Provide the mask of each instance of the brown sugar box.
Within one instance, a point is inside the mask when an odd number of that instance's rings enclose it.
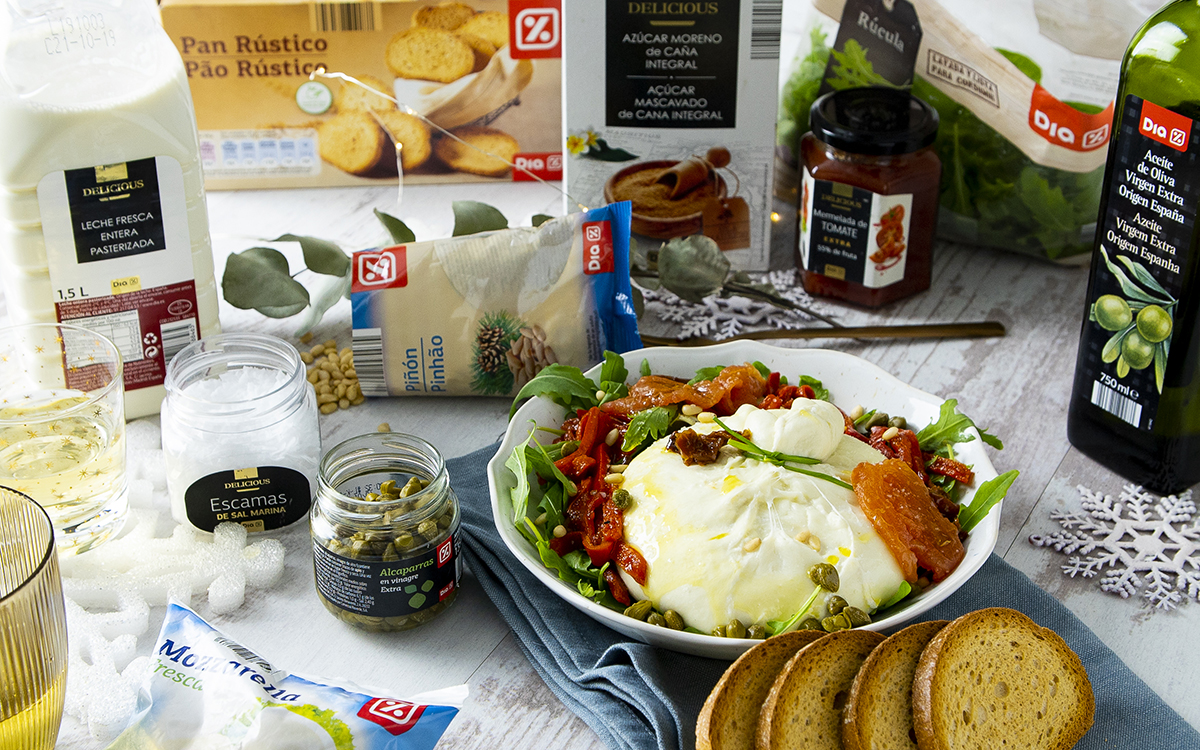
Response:
[[[507,14],[499,11],[484,11],[473,16],[455,30],[460,34],[477,36],[487,40],[497,48],[503,47],[509,43],[509,20]]]
[[[918,661],[924,648],[949,621],[938,620],[915,624],[898,631],[873,650],[855,676],[842,716],[842,739],[845,750],[869,750],[873,748],[888,748],[892,750],[917,750],[913,727],[911,686]]]
[[[434,145],[434,154],[447,166],[458,171],[484,176],[500,176],[506,173],[520,148],[518,142],[510,135],[497,129],[481,126],[465,126],[449,131],[463,142],[447,137],[439,138]]]
[[[787,663],[774,682],[761,711],[757,729],[756,746],[757,750],[842,750],[841,721],[842,708],[858,670],[874,648],[886,639],[881,634],[871,631],[853,629],[833,632],[804,647]]]
[[[426,5],[414,11],[412,18],[412,26],[419,26],[450,31],[455,30],[475,14],[475,9],[468,5],[457,2],[446,2],[436,5]]]
[[[700,713],[696,728],[696,750],[753,750],[760,710],[769,693],[777,675],[796,652],[825,635],[823,631],[801,630],[782,634],[767,639],[747,651],[728,668],[708,697]]]
[[[472,72],[475,64],[475,53],[469,45],[452,32],[420,27],[413,27],[395,35],[388,44],[384,54],[387,67],[398,77],[448,83]]]
[[[401,165],[405,172],[419,167],[427,162],[432,152],[430,133],[429,128],[416,117],[400,111],[395,110],[377,114],[378,118],[394,144],[400,145]]]
[[[922,652],[913,680],[913,721],[919,750],[981,750],[1004,747],[1038,750],[1066,750],[1074,746],[1093,724],[1095,707],[1093,689],[1080,659],[1054,631],[1042,627],[1020,612],[1006,608],[989,608],[966,614],[944,627]]]
[[[368,112],[341,112],[317,126],[320,157],[339,169],[351,174],[362,175],[369,173],[380,164],[387,144],[387,138],[382,130]]]
[[[396,106],[392,100],[378,94],[391,95],[387,84],[372,75],[358,75],[354,77],[363,84],[379,94],[373,93],[363,87],[347,81],[343,81],[334,98],[334,106],[338,112],[385,112],[391,110],[395,110]]]

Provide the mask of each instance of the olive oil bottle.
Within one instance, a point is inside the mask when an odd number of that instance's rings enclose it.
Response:
[[[1087,301],[1068,416],[1069,441],[1089,457],[1136,483],[1162,493],[1177,492],[1200,481],[1200,267],[1197,210],[1200,199],[1200,5],[1194,0],[1175,0],[1156,12],[1135,35],[1123,59],[1090,276]]]

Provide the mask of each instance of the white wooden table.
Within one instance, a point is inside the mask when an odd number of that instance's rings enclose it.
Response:
[[[1094,580],[1069,579],[1060,572],[1063,556],[1029,544],[1028,536],[1057,529],[1048,516],[1056,509],[1079,509],[1077,484],[1116,495],[1124,482],[1073,450],[1066,439],[1066,415],[1087,275],[1084,269],[1058,267],[999,252],[941,245],[936,249],[932,289],[874,315],[837,306],[835,312],[844,324],[945,322],[996,319],[1007,325],[1008,335],[1002,339],[860,342],[835,340],[821,344],[863,357],[919,388],[941,396],[957,398],[963,410],[1005,441],[1006,449],[992,457],[998,471],[1019,467],[1021,475],[1006,500],[997,552],[1079,615],[1120,657],[1193,726],[1200,726],[1200,703],[1194,691],[1200,658],[1195,639],[1200,630],[1200,604],[1192,601],[1171,612],[1153,612],[1143,602],[1102,593]],[[442,748],[600,748],[598,738],[551,694],[519,651],[508,628],[477,585],[467,576],[458,603],[433,626],[398,634],[370,634],[351,629],[331,617],[314,597],[307,526],[299,523],[280,536],[287,548],[285,579],[273,590],[248,595],[246,605],[231,615],[210,617],[214,625],[284,668],[311,675],[348,678],[402,695],[468,682],[472,696],[443,739]],[[286,232],[332,238],[349,251],[374,246],[385,239],[371,209],[393,212],[411,225],[421,239],[450,234],[452,199],[477,199],[499,207],[514,225],[527,224],[532,213],[561,213],[559,194],[543,185],[527,184],[408,188],[399,207],[394,189],[353,189],[210,193],[209,202],[219,280],[227,255]],[[388,422],[394,430],[420,434],[451,458],[494,443],[505,430],[508,404],[504,399],[380,399],[321,419],[325,447]],[[225,330],[256,330],[291,338],[295,324],[233,309],[222,301],[221,316]],[[343,299],[316,331],[316,340],[349,338],[349,304]],[[102,748],[69,716],[64,721],[59,748]],[[139,653],[150,653],[163,614],[155,609],[149,632],[139,640]],[[777,244],[778,260],[788,261],[785,230]],[[206,603],[198,597],[198,612],[209,617]],[[289,252],[294,268],[300,268],[299,252]],[[0,322],[7,318],[0,298]],[[649,332],[667,332],[661,324]]]

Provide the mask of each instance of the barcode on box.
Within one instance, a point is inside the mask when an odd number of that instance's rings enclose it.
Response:
[[[379,26],[380,7],[378,2],[326,2],[311,4],[311,22],[313,30],[317,32],[360,31],[375,31]]]
[[[1091,400],[1093,404],[1135,427],[1140,425],[1142,406],[1133,400],[1104,385],[1098,381],[1094,381],[1093,386]]]
[[[782,25],[783,0],[754,0],[752,7],[751,32],[751,59],[778,59],[780,52],[780,44]]]
[[[362,394],[366,396],[389,396],[384,371],[383,346],[381,329],[376,328],[354,329],[352,345],[355,369]]]
[[[161,324],[160,329],[164,358],[164,362],[168,364],[177,353],[191,343],[197,340],[197,334],[196,323],[194,319],[187,319],[174,322]]]

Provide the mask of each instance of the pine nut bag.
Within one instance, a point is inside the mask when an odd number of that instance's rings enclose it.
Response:
[[[547,221],[536,228],[515,228],[455,238],[388,247],[354,254],[352,276],[353,344],[355,368],[365,396],[438,395],[512,396],[544,367],[554,362],[586,369],[602,359],[604,350],[622,352],[640,347],[629,273],[630,203],[623,202]]]

